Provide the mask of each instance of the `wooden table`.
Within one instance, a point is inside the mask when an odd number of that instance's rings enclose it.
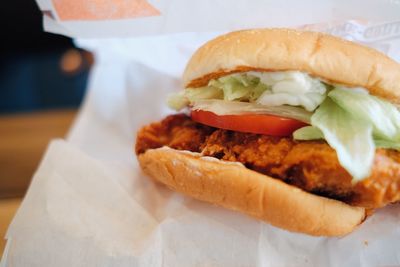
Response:
[[[35,112],[35,113],[11,115],[0,115],[0,257],[4,249],[5,241],[3,238],[9,224],[17,209],[33,175],[48,144],[51,139],[59,137],[64,137],[73,121],[76,114],[76,110],[56,110],[58,111]]]
[[[0,199],[0,233],[1,237],[0,244],[0,257],[1,257],[5,247],[6,241],[4,238],[8,227],[20,204],[22,199],[20,198],[10,198],[6,199]]]

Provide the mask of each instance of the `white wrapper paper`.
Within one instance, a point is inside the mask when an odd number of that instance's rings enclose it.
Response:
[[[350,235],[338,238],[312,237],[281,230],[238,213],[197,201],[173,192],[152,182],[141,172],[133,152],[136,131],[141,126],[160,119],[171,111],[166,108],[165,101],[167,94],[180,90],[180,76],[187,61],[197,47],[219,33],[190,33],[138,38],[91,40],[78,39],[79,45],[95,52],[96,62],[90,78],[88,95],[77,119],[66,141],[56,140],[51,143],[22,204],[7,233],[7,247],[1,262],[1,267],[12,266],[122,266],[158,267],[201,266],[400,266],[400,205],[393,205],[382,209],[372,216]],[[372,23],[364,21],[349,21],[345,23],[333,22],[302,27],[325,31],[373,46],[399,60],[400,42],[400,23]]]
[[[149,35],[183,32],[202,32],[235,30],[250,28],[279,26],[284,27],[291,27],[306,24],[336,20],[345,20],[352,19],[376,21],[394,21],[399,19],[400,9],[400,0],[304,0],[285,0],[284,2],[275,0],[234,0],[133,0],[36,0],[44,14],[44,27],[48,31],[81,38],[120,37],[125,38],[130,36]]]

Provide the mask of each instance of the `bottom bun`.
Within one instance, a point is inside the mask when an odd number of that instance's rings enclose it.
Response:
[[[350,232],[366,218],[366,212],[364,208],[351,206],[339,201],[311,194],[281,181],[248,169],[239,163],[229,162],[210,157],[203,157],[199,154],[186,151],[180,151],[165,147],[156,149],[151,149],[138,156],[139,162],[145,173],[174,190],[185,194],[197,199],[219,205],[232,210],[236,210],[262,220],[273,225],[290,231],[304,233],[316,236],[337,236],[344,235]]]

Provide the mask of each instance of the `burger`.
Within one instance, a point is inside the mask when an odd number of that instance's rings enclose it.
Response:
[[[283,29],[258,29],[232,32],[210,41],[198,49],[189,61],[183,75],[185,89],[167,99],[169,106],[182,113],[168,116],[161,121],[145,126],[138,132],[135,149],[140,165],[146,174],[176,191],[200,200],[244,213],[286,230],[317,236],[338,236],[350,233],[377,209],[400,200],[400,113],[397,106],[400,102],[400,65],[381,53],[370,48],[323,33]]]

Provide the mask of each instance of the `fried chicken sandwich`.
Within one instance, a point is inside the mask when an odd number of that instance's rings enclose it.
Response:
[[[174,190],[198,199],[244,213],[284,229],[319,236],[338,236],[351,232],[376,209],[400,200],[400,113],[397,106],[400,102],[400,65],[379,52],[361,45],[322,33],[282,29],[261,29],[232,32],[210,41],[197,50],[189,62],[183,76],[185,89],[169,98],[168,103],[171,108],[185,111],[144,127],[138,132],[135,150],[141,166],[145,173]]]

